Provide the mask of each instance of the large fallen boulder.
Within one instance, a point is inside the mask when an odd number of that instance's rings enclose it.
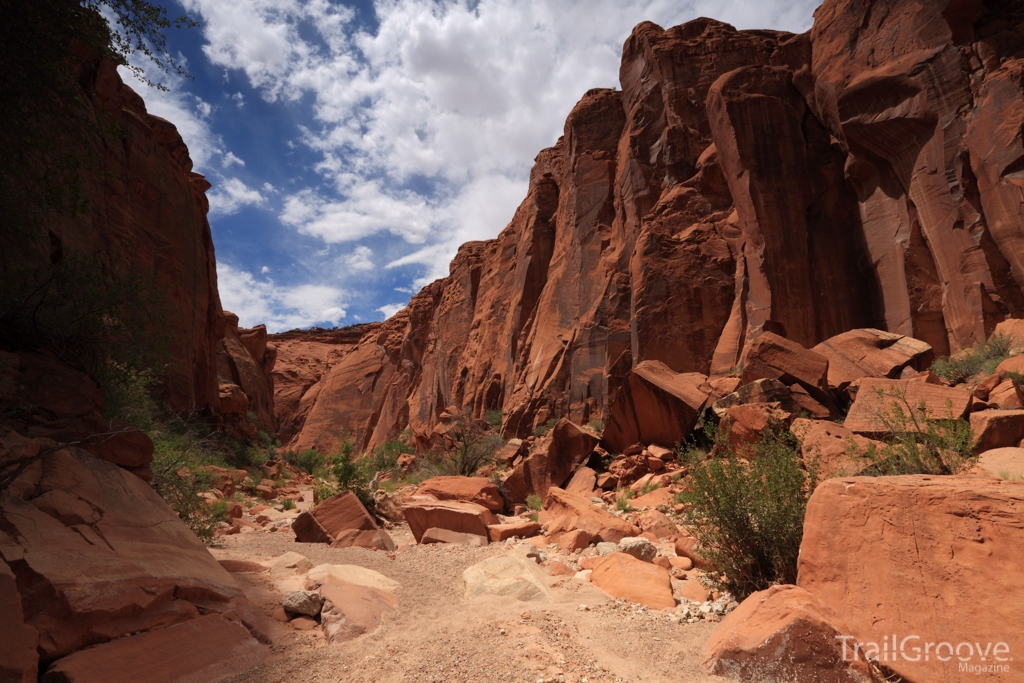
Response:
[[[1016,447],[1024,438],[1024,410],[985,410],[971,413],[969,419],[976,440],[975,451],[979,453],[993,449],[1007,447]]]
[[[371,569],[356,565],[340,565],[322,564],[310,569],[307,574],[307,578],[315,583],[325,584],[330,581],[341,581],[353,584],[377,589],[388,593],[392,593],[402,586],[399,582]]]
[[[403,512],[413,535],[418,543],[428,529],[434,528],[488,537],[488,526],[499,523],[498,518],[488,508],[472,503],[449,501],[440,501],[414,496],[403,501]]]
[[[787,386],[799,384],[818,401],[826,404],[830,402],[828,381],[827,380],[829,362],[827,358],[792,341],[771,332],[763,332],[749,347],[741,377],[744,384],[760,379],[777,379]]]
[[[215,681],[259,664],[267,654],[267,650],[253,639],[242,624],[220,615],[211,614],[161,629],[119,639],[74,653],[54,662],[41,679],[44,683],[128,683],[136,680],[151,683],[178,683],[184,681]]]
[[[865,378],[860,384],[855,400],[849,410],[843,426],[852,432],[870,437],[880,437],[890,433],[894,427],[898,430],[917,431],[923,428],[925,419],[945,420],[962,418],[967,412],[972,402],[971,393],[964,388],[954,388],[918,381]],[[902,412],[903,422],[899,416]]]
[[[871,445],[882,445],[853,432],[841,425],[828,421],[799,418],[792,423],[790,430],[800,440],[803,463],[808,467],[815,470],[819,480],[839,476],[856,476],[874,463],[865,455]]]
[[[119,649],[158,643],[168,660],[187,659],[187,650],[175,651],[174,644],[183,642],[171,633],[138,640],[150,632],[156,634],[212,614],[233,615],[234,622],[214,621],[173,632],[218,631],[240,620],[244,627],[228,638],[245,652],[263,652],[259,642],[273,642],[278,628],[248,602],[237,583],[158,495],[138,477],[81,449],[70,448],[40,453],[41,457],[24,469],[0,498],[0,588],[0,600],[10,600],[10,576],[14,581],[27,630],[18,626],[14,613],[5,609],[0,621],[15,621],[5,626],[2,649],[18,645],[38,633],[37,654],[42,662],[62,661],[69,672],[74,662],[90,661],[93,655],[73,654],[90,646]],[[247,657],[227,660],[245,668],[255,661]]]
[[[592,504],[590,500],[567,492],[558,488],[550,488],[544,502],[544,508],[553,518],[564,517],[565,521],[561,525],[561,529],[566,531],[576,529],[585,531],[598,541],[617,543],[624,537],[638,536],[642,532],[639,528]]]
[[[844,391],[855,380],[867,377],[896,379],[906,366],[918,370],[926,368],[933,358],[932,347],[925,342],[906,336],[870,328],[851,330],[832,337],[814,346],[812,350],[828,360],[827,382],[833,389]]]
[[[608,555],[594,568],[590,578],[591,582],[615,598],[623,598],[656,609],[675,607],[669,571],[664,568],[642,560],[622,552],[613,552]]]
[[[553,598],[547,583],[545,572],[531,559],[522,553],[516,552],[509,554],[492,557],[466,569],[462,575],[466,586],[466,599],[487,595],[510,597],[526,602],[552,602]]]
[[[671,449],[690,435],[707,400],[707,395],[699,388],[707,381],[707,377],[698,373],[677,373],[660,361],[649,360],[640,363],[632,369],[619,391],[610,410],[603,435],[603,442],[611,453],[621,453],[636,443],[655,444]]]
[[[760,683],[791,683],[795,681],[819,683],[870,683],[874,680],[864,658],[854,659],[852,642],[844,651],[843,639],[850,631],[833,611],[823,606],[807,591],[792,585],[779,585],[752,594],[735,610],[728,614],[711,636],[707,644],[704,668],[708,673],[737,681],[756,681]]]
[[[329,576],[319,588],[320,593],[324,600],[320,615],[324,633],[328,642],[333,644],[352,640],[362,635],[375,631],[380,625],[385,614],[394,611],[397,607],[397,600],[391,593],[376,587],[361,585]]]
[[[381,530],[354,493],[350,491],[345,491],[322,502],[311,511],[301,513],[291,525],[297,541],[311,543],[327,543],[335,547],[358,547],[393,550],[395,546],[386,531]]]
[[[838,614],[849,628],[850,644],[879,657],[896,647],[900,656],[882,662],[895,673],[910,681],[966,681],[962,667],[1007,666],[1008,658],[1024,650],[1024,573],[1010,569],[1020,566],[1020,548],[1024,546],[1024,483],[977,477],[898,476],[833,479],[820,484],[808,504],[799,559],[798,585],[814,595],[820,604]],[[992,680],[1015,680],[1009,675]]]
[[[1024,480],[1024,448],[1014,447],[1005,447],[984,451],[978,458],[978,467],[992,475],[1003,479],[1018,480]]]
[[[439,500],[448,500],[474,503],[482,506],[496,513],[500,513],[504,508],[504,502],[496,484],[489,479],[482,477],[448,476],[437,476],[424,481],[415,494],[431,496]]]
[[[597,436],[566,419],[562,419],[532,445],[527,456],[517,463],[504,479],[506,494],[512,503],[524,503],[529,495],[544,496],[552,486],[562,487],[578,467],[588,460],[598,442]]]

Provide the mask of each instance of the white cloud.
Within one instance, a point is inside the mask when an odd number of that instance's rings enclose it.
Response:
[[[403,303],[397,303],[393,304],[388,304],[380,307],[374,310],[381,312],[384,316],[385,320],[391,317],[399,311],[405,308],[407,304]]]
[[[347,297],[346,292],[336,287],[314,284],[306,284],[289,287],[276,285],[272,280],[259,281],[249,273],[220,261],[217,265],[219,291],[223,307],[239,316],[240,324],[245,327],[262,323],[267,325],[268,331],[275,332],[318,324],[336,325],[346,317],[345,304]]]
[[[245,162],[233,153],[229,151],[225,153],[222,161],[222,165],[224,168],[228,168],[232,165],[236,164],[240,166],[245,166]]]
[[[238,211],[245,206],[262,204],[266,199],[256,190],[249,187],[243,182],[236,178],[228,178],[216,184],[207,194],[210,204],[210,216],[230,215]]]
[[[261,269],[261,274],[267,274],[269,273],[271,269],[267,266],[263,266]]]
[[[342,258],[342,262],[351,269],[357,271],[369,271],[374,269],[375,265],[371,259],[373,252],[368,246],[358,246],[354,251],[346,255]]]

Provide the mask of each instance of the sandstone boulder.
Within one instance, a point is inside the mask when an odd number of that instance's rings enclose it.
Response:
[[[795,586],[781,585],[751,594],[738,608],[726,616],[708,641],[704,668],[709,673],[737,681],[756,681],[766,683],[789,683],[793,681],[811,681],[823,683],[870,683],[874,680],[865,660],[854,661],[852,643],[844,659],[841,637],[849,635],[849,629],[833,611],[819,604],[812,594]]]
[[[496,513],[500,513],[504,508],[504,502],[496,484],[484,477],[442,476],[437,476],[424,481],[416,492],[416,495],[432,496],[439,500],[449,500],[473,503],[480,505]]]
[[[295,552],[289,551],[276,558],[271,564],[269,569],[271,573],[277,575],[298,574],[305,573],[313,568],[312,562],[305,556]]]
[[[345,491],[322,502],[311,511],[301,513],[292,524],[292,528],[296,535],[296,540],[303,542],[333,543],[345,532],[353,530],[358,531],[378,531],[378,526],[352,491]]]
[[[610,452],[621,453],[634,443],[655,444],[670,448],[689,436],[708,397],[700,388],[708,377],[697,373],[677,373],[660,360],[643,361],[632,369],[610,410],[602,440]]]
[[[545,572],[531,559],[520,553],[514,553],[494,557],[467,568],[462,575],[466,586],[466,599],[487,595],[510,597],[526,602],[552,602],[553,598],[547,583]]]
[[[270,630],[246,601],[237,583],[158,495],[138,478],[81,450],[66,449],[43,455],[38,468],[27,469],[20,475],[34,484],[24,498],[5,495],[0,501],[0,555],[12,568],[22,599],[26,624],[39,631],[39,655],[47,660],[58,659],[90,645],[107,642],[130,633],[160,629],[198,618],[200,606],[204,612],[238,613],[257,636]]]
[[[503,481],[510,501],[522,504],[531,494],[543,497],[551,487],[561,487],[581,464],[587,461],[598,442],[598,438],[591,432],[580,427],[566,419],[562,419],[552,429],[535,441],[526,457],[518,463]]]
[[[322,564],[310,569],[307,574],[308,579],[316,583],[324,584],[330,581],[338,581],[377,589],[384,592],[393,593],[402,585],[398,582],[380,573],[370,569],[356,565],[340,565]]]
[[[1017,480],[1024,480],[1024,448],[1012,447],[991,449],[980,454],[978,465],[989,473],[1002,479]]]
[[[673,522],[663,513],[655,509],[648,509],[640,514],[637,520],[641,529],[645,532],[651,533],[660,539],[673,537],[678,534],[678,530]]]
[[[21,596],[17,587],[15,577],[6,562],[0,561],[0,636],[0,680],[12,683],[35,683],[38,679],[38,654],[36,650],[39,637],[38,631],[24,623]]]
[[[813,351],[829,360],[827,381],[833,389],[844,391],[853,381],[865,377],[897,379],[904,368],[909,367],[918,370],[926,368],[933,358],[932,349],[927,343],[907,336],[870,328],[862,328],[848,331],[830,338],[813,347]]]
[[[157,683],[178,683],[182,681],[213,681],[242,672],[260,663],[267,656],[267,650],[254,639],[242,624],[220,615],[212,614],[156,630],[116,640],[73,653],[54,662],[40,680],[49,683],[115,683],[141,681]]]
[[[488,531],[490,542],[500,542],[512,537],[527,538],[537,535],[541,529],[541,524],[530,521],[518,521],[492,525],[488,526]]]
[[[362,635],[375,631],[380,625],[385,614],[392,612],[397,608],[397,601],[391,593],[376,587],[360,585],[328,576],[319,589],[323,602],[321,613],[321,621],[327,641],[332,644],[350,641]]]
[[[894,380],[866,378],[861,382],[854,402],[850,408],[843,426],[852,432],[866,436],[883,436],[889,432],[886,415],[902,412],[906,419],[908,431],[916,431],[915,421],[923,427],[923,419],[957,419],[965,415],[972,401],[971,393],[964,388],[953,388],[909,380]]]
[[[828,377],[829,362],[827,358],[794,342],[771,332],[763,332],[749,347],[741,377],[744,384],[760,379],[776,379],[787,385],[799,384],[818,401],[822,403],[830,403]]]
[[[1000,448],[1017,446],[1024,437],[1024,410],[986,410],[970,413],[970,424],[976,440],[975,451],[982,452]]]
[[[344,548],[353,547],[378,550],[395,551],[396,545],[390,535],[384,529],[370,530],[360,530],[350,529],[340,533],[330,545],[334,548]]]
[[[558,488],[551,488],[544,502],[544,509],[553,516],[566,517],[565,530],[577,529],[585,531],[598,541],[616,543],[625,537],[638,536],[641,532],[639,528],[593,505],[588,499],[568,493]]]
[[[944,662],[935,658],[914,661],[915,652],[923,652],[926,643],[1006,643],[1011,653],[1024,649],[1024,613],[1020,596],[1024,596],[1024,574],[1004,569],[1015,565],[1024,536],[1024,528],[1019,521],[1024,502],[1024,484],[974,477],[897,476],[844,478],[825,481],[816,489],[808,504],[798,566],[798,585],[841,618],[863,650],[873,642],[878,649],[896,633],[902,656],[884,663],[897,675],[913,681],[963,680],[955,656]]]
[[[592,469],[584,466],[577,469],[564,488],[567,492],[586,497],[591,495],[595,491],[598,474]]]
[[[619,541],[619,551],[623,553],[645,562],[652,562],[657,555],[657,548],[650,540],[642,536],[636,537],[627,537]]]
[[[322,605],[322,599],[320,594],[314,591],[299,590],[288,593],[283,600],[282,605],[287,611],[295,614],[313,617],[317,616],[320,612]]]
[[[882,445],[851,431],[844,426],[829,421],[813,420],[798,417],[789,428],[800,441],[802,458],[806,466],[816,468],[819,479],[825,479],[837,476],[855,476],[871,465],[871,460],[863,455],[871,444]]]
[[[416,541],[419,542],[426,530],[431,528],[446,529],[453,532],[473,534],[487,538],[488,534],[487,527],[498,523],[498,519],[490,510],[474,503],[430,500],[413,496],[403,502],[403,512]]]
[[[488,544],[488,537],[470,533],[464,533],[452,531],[447,529],[429,528],[423,534],[419,542],[423,544],[441,543],[465,545],[477,547],[483,546]]]
[[[740,405],[753,404],[769,404],[785,409],[793,405],[793,394],[791,389],[776,379],[759,379],[750,383],[742,385],[739,389],[723,397],[712,404],[712,409],[719,418],[724,418],[730,408]],[[790,410],[788,412],[800,412]]]
[[[591,582],[615,598],[623,598],[656,609],[676,606],[673,597],[669,572],[663,568],[621,552],[613,552],[605,557],[603,561],[595,567],[590,578]]]

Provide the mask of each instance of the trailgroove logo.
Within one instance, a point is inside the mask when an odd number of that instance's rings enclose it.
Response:
[[[955,659],[958,665],[958,672],[979,674],[990,673],[1008,673],[1013,660],[1008,643],[1002,642],[994,643],[946,642],[928,642],[916,635],[909,635],[899,640],[895,634],[884,639],[881,645],[876,642],[857,642],[853,636],[845,635],[835,636],[842,643],[842,657],[844,661],[857,661],[861,659],[873,662],[949,662]]]

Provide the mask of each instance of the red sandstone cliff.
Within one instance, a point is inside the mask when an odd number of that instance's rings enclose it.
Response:
[[[323,374],[292,448],[331,447],[340,426],[357,432],[362,447],[372,447],[410,425],[422,445],[449,404],[476,413],[502,408],[505,435],[523,435],[554,415],[581,423],[604,417],[628,370],[643,361],[661,361],[676,371],[726,375],[743,367],[746,350],[767,329],[808,347],[856,327],[877,327],[923,339],[942,355],[982,339],[1003,316],[1024,314],[1024,215],[1022,211],[1024,20],[1019,4],[829,0],[817,11],[813,31],[797,36],[771,31],[741,31],[705,18],[666,30],[647,22],[637,26],[623,48],[620,90],[591,90],[569,114],[562,139],[536,157],[527,197],[497,239],[462,245],[448,277],[430,285]]]

